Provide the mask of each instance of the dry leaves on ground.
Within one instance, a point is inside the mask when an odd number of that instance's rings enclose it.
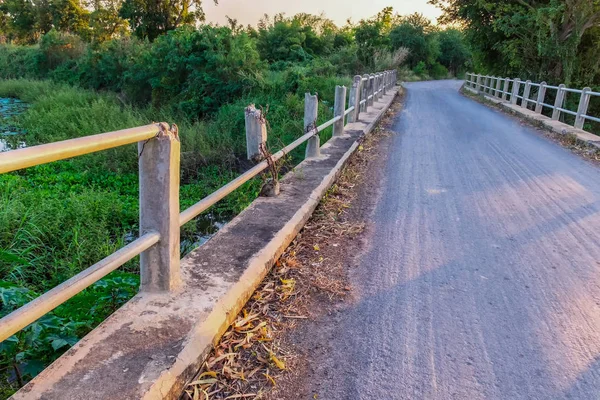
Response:
[[[253,295],[204,364],[197,376],[184,391],[182,399],[205,400],[228,399],[260,399],[278,384],[278,380],[289,368],[296,356],[293,350],[284,346],[279,339],[286,330],[292,329],[304,320],[315,316],[326,301],[335,302],[344,298],[350,291],[347,275],[347,266],[337,260],[344,259],[349,247],[345,245],[363,231],[365,223],[353,221],[347,217],[350,206],[357,194],[355,188],[362,180],[368,160],[375,156],[375,145],[381,137],[387,135],[386,130],[378,128],[363,141],[342,172],[336,183],[328,192],[311,218]],[[393,115],[400,105],[395,104],[387,115]]]

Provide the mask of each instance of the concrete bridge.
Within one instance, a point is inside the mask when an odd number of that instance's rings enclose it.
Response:
[[[596,399],[600,390],[600,178],[598,167],[557,144],[529,125],[460,94],[461,81],[407,83],[405,108],[395,118],[392,137],[379,178],[372,183],[380,194],[370,224],[367,248],[351,278],[359,294],[333,321],[337,334],[316,364],[320,366],[311,388],[324,399]],[[346,90],[339,88],[336,97],[334,138],[321,147],[314,133],[314,99],[307,95],[304,141],[310,141],[305,162],[283,180],[280,197],[260,198],[206,245],[181,260],[181,283],[157,272],[157,282],[178,283],[177,289],[143,291],[14,397],[19,399],[140,398],[177,398],[186,379],[192,376],[205,356],[276,259],[295,236],[357,145],[356,139],[372,130],[396,95],[395,76],[387,72],[379,76],[356,77],[345,109]],[[255,148],[265,133],[251,109],[248,135]],[[213,198],[180,215],[172,228],[196,216]],[[157,244],[165,234],[152,232],[143,235],[145,250]],[[158,135],[153,126],[128,139],[132,142]],[[171,241],[179,237],[166,230]],[[161,148],[147,147],[148,154]]]
[[[332,337],[330,345],[314,363],[325,366],[315,372],[313,391],[326,399],[598,399],[600,390],[600,169],[545,137],[539,131],[507,115],[459,94],[460,81],[408,83],[405,107],[395,120],[393,137],[379,184],[381,195],[372,217],[368,249],[353,276],[353,285],[359,288],[359,300],[340,313],[333,331],[345,333]]]

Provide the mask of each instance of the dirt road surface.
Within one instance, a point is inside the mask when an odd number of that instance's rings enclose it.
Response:
[[[310,352],[312,372],[306,381],[306,398],[333,399],[600,399],[600,169],[540,135],[515,119],[459,95],[460,81],[409,83],[405,107],[393,124],[394,135],[388,147],[372,191],[376,198],[368,226],[365,246],[350,275],[355,296],[338,311],[309,327],[307,333],[316,346]]]

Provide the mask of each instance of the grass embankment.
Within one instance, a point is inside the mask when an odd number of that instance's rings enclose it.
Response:
[[[85,156],[0,175],[0,295],[3,306],[0,315],[4,315],[110,254],[138,235],[138,186],[136,145],[131,145]],[[46,81],[22,80],[0,80],[0,97],[16,97],[31,104],[27,111],[11,122],[26,132],[13,138],[30,146],[163,121],[178,124],[182,146],[182,164],[181,209],[186,208],[232,179],[249,165],[243,160],[245,153],[244,107],[250,103],[268,106],[269,144],[275,151],[302,134],[303,98],[300,94],[305,90],[331,95],[320,103],[320,122],[331,118],[330,106],[335,85],[350,83],[346,78],[327,78],[310,82],[295,92],[281,93],[277,73],[261,91],[222,106],[209,120],[191,121],[173,112],[124,105],[115,94],[101,93]],[[63,305],[44,318],[0,345],[0,374],[3,378],[0,394],[7,396],[59,355],[136,293],[139,284],[137,258]],[[209,211],[218,219],[226,219],[239,212],[255,198],[260,188],[260,178],[247,183]],[[195,220],[184,226],[181,239],[192,245],[201,229],[202,221]],[[293,163],[302,156],[303,148],[291,154]],[[327,140],[331,132],[322,131],[322,141]]]

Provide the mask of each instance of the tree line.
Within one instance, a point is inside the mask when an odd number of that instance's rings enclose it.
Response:
[[[0,53],[0,78],[47,78],[95,89],[104,89],[122,93],[123,99],[132,103],[173,104],[186,114],[196,118],[215,111],[219,104],[240,96],[272,78],[272,72],[285,72],[289,78],[285,84],[293,89],[298,77],[308,73],[320,75],[351,75],[381,69],[395,68],[406,62],[406,66],[420,76],[442,78],[465,71],[470,64],[471,55],[463,33],[457,29],[441,29],[419,14],[404,16],[397,14],[389,6],[373,17],[339,27],[323,15],[298,14],[291,17],[280,14],[263,17],[256,26],[244,26],[231,18],[225,27],[205,23],[199,0],[93,0],[89,5],[76,0],[2,0],[0,8],[0,40],[6,43]]]
[[[600,0],[430,0],[431,3],[441,7],[444,13],[440,22],[458,25],[465,33],[472,49],[475,66],[478,70],[505,76],[517,76],[523,79],[582,87],[600,83]]]

